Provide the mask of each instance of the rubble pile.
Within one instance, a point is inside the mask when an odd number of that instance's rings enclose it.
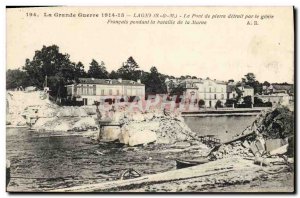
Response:
[[[241,141],[237,141],[230,144],[225,144],[221,145],[219,149],[211,154],[211,158],[214,159],[219,159],[235,157],[249,157],[253,156],[253,155],[250,150],[250,149],[243,146]]]
[[[254,156],[253,153],[266,151],[270,153],[270,154],[283,152],[285,151],[284,147],[288,142],[287,152],[288,156],[293,156],[294,117],[293,112],[286,107],[282,106],[278,106],[261,112],[251,126],[250,126],[241,134],[240,139],[229,144],[225,144],[221,145],[219,149],[211,154],[211,159],[219,159],[231,157],[235,156],[246,157]],[[242,136],[248,134],[249,136]]]
[[[37,116],[42,117],[48,117],[52,116],[53,110],[57,108],[57,106],[47,99],[46,99],[42,97],[44,92],[37,91],[35,92],[12,91],[7,91],[6,102],[6,104],[7,124],[15,126],[22,126],[26,125],[26,121],[24,117],[23,116],[26,112],[29,107],[33,107],[39,109],[41,109],[40,110],[37,115]]]
[[[184,122],[183,118],[179,116],[166,116],[161,113],[136,113],[132,115],[130,114],[125,116],[119,121],[124,124],[123,128],[130,129],[136,131],[140,131],[149,130],[155,132],[157,136],[157,143],[161,143],[170,144],[177,142],[187,141],[191,140],[194,134],[191,130]]]
[[[26,125],[26,120],[24,116],[29,115],[38,118],[36,122],[32,127],[33,129],[47,131],[76,131],[97,130],[99,129],[98,120],[96,113],[96,107],[92,106],[88,107],[84,106],[80,107],[74,106],[57,106],[47,99],[41,97],[41,92],[37,91],[28,93],[19,91],[17,92],[8,93],[7,101],[8,105],[8,123],[15,125]],[[132,112],[124,110],[110,111],[100,109],[101,114],[101,120],[107,120],[121,124],[122,126],[121,132],[126,132],[128,137],[134,137],[133,144],[154,141],[161,144],[172,144],[178,142],[184,142],[194,140],[195,135],[185,123],[182,117],[174,113],[169,113],[165,115],[162,110],[156,109],[149,112]],[[138,137],[142,140],[137,140]]]
[[[39,118],[36,123],[31,127],[36,130],[53,131],[65,131],[63,132],[70,131],[74,131],[78,132],[80,131],[95,130],[99,129],[96,123],[95,118],[91,117],[60,117],[54,116],[56,117],[46,118]]]

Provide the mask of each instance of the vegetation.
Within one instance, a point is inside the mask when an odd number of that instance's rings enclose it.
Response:
[[[219,108],[223,107],[222,102],[219,100],[218,99],[215,105],[216,110],[218,108]]]
[[[258,98],[259,97],[254,97],[254,107],[272,107],[272,103],[270,102],[263,102],[262,99]]]
[[[205,101],[202,99],[200,99],[198,103],[199,108],[203,107],[205,105]]]
[[[88,77],[92,78],[96,78],[105,79],[109,78],[109,74],[106,69],[105,64],[102,60],[100,64],[95,60],[93,58],[92,61],[90,64],[90,66],[88,72],[87,71]]]
[[[19,88],[21,87],[24,88],[31,85],[29,79],[28,75],[26,71],[23,71],[19,69],[12,70],[8,69],[6,73],[6,89],[10,89]]]
[[[150,73],[148,73],[144,74],[142,79],[142,83],[144,83],[146,88],[146,93],[151,93],[162,94],[167,93],[167,88],[165,82],[165,77],[161,74],[160,74],[155,66],[154,66],[150,68]]]
[[[32,59],[26,59],[23,69],[7,70],[7,89],[12,89],[20,87],[35,86],[41,89],[46,86],[45,81],[47,76],[47,86],[51,89],[50,95],[56,98],[62,98],[66,96],[66,92],[65,85],[77,82],[79,78],[85,77],[118,79],[118,78],[137,81],[139,78],[145,85],[147,93],[166,93],[167,91],[165,81],[169,76],[159,73],[156,67],[151,68],[150,72],[146,72],[142,70],[139,70],[139,66],[132,56],[127,59],[117,71],[114,70],[109,73],[104,62],[93,59],[92,60],[86,73],[85,67],[82,62],[75,63],[70,60],[70,55],[59,52],[59,47],[55,45],[50,46],[43,46],[41,50],[36,51]]]

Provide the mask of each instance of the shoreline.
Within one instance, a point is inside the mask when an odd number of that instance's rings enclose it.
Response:
[[[260,112],[256,113],[257,112],[253,113],[255,112],[251,113],[232,113],[216,114],[215,113],[213,114],[198,113],[194,113],[188,114],[190,113],[182,114],[180,115],[183,117],[214,117],[229,116],[227,117],[234,116],[256,116],[260,114]]]

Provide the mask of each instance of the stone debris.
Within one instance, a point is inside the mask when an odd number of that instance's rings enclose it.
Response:
[[[185,142],[198,141],[193,138],[197,135],[186,125],[183,118],[177,114],[172,114],[164,115],[163,110],[153,110],[150,112],[129,112],[124,109],[113,112],[100,109],[103,120],[107,119],[111,121],[119,123],[123,126],[121,130],[113,129],[107,129],[110,131],[104,131],[102,139],[105,141],[115,141],[126,142],[135,145],[138,143],[143,144],[151,142],[155,142],[161,144],[172,144],[178,142]],[[36,123],[31,127],[34,129],[44,131],[75,131],[77,132],[91,130],[99,130],[98,120],[96,113],[96,106],[57,106],[47,99],[43,99],[39,96],[42,94],[38,91],[25,93],[27,92],[17,91],[19,92],[8,92],[7,102],[9,111],[8,112],[7,120],[9,124],[16,125],[26,125],[26,120],[24,116],[32,113],[28,110],[33,108],[35,113],[34,115],[38,118]],[[123,140],[127,138],[121,137],[121,131],[123,135],[134,138],[133,139]],[[136,138],[142,139],[139,142]]]
[[[119,137],[120,141],[120,143],[126,144],[130,146],[144,145],[150,143],[155,142],[157,141],[157,137],[156,133],[150,130],[135,131],[130,129],[131,130],[123,130]]]
[[[253,157],[253,155],[250,151],[249,148],[246,148],[243,146],[241,141],[237,141],[231,144],[225,144],[221,145],[219,149],[217,151],[213,152],[212,152],[210,157],[213,159],[219,159],[237,157]]]

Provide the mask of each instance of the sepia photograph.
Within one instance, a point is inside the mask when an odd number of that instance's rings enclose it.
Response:
[[[22,7],[6,6],[6,157],[6,193],[27,192],[68,193],[80,192],[117,193],[295,193],[295,144],[295,34],[295,10],[293,6],[238,7],[214,6],[117,7],[75,6]]]

